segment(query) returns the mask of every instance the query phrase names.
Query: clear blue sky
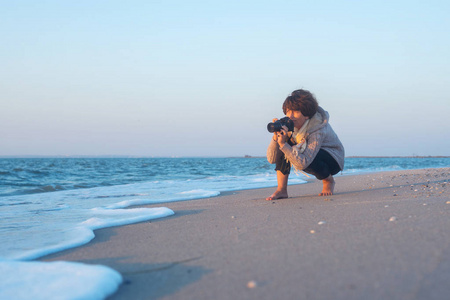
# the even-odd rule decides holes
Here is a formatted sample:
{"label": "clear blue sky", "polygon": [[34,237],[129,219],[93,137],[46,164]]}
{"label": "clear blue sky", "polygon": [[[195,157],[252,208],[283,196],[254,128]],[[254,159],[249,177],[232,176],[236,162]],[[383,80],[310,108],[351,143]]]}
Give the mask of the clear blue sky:
{"label": "clear blue sky", "polygon": [[0,1],[0,155],[132,155],[155,156],[221,156],[264,155],[271,136],[265,126],[273,118],[282,116],[281,104],[292,90],[306,88],[315,94],[321,106],[331,114],[330,122],[344,144],[348,155],[450,155],[450,8],[450,1],[281,1],[143,1]]}

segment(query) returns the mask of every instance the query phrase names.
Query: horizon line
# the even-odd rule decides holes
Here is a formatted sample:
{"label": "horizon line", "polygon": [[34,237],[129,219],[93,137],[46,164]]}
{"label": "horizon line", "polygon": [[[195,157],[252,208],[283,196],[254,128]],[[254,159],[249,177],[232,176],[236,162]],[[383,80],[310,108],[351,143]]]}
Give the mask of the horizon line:
{"label": "horizon line", "polygon": [[[198,155],[184,156],[178,155],[170,156],[132,155],[0,155],[0,158],[265,158],[265,156],[243,155],[228,155],[218,156]],[[346,158],[449,158],[449,155],[378,155],[353,155],[349,156],[344,157]]]}

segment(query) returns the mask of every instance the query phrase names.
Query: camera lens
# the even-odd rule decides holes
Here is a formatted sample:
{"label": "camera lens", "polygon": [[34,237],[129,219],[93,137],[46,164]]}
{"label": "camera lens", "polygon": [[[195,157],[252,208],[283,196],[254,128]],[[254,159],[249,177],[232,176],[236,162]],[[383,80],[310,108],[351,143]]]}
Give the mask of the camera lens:
{"label": "camera lens", "polygon": [[276,122],[270,123],[267,125],[267,130],[271,133],[276,132],[281,130],[282,126],[281,122],[277,121]]}

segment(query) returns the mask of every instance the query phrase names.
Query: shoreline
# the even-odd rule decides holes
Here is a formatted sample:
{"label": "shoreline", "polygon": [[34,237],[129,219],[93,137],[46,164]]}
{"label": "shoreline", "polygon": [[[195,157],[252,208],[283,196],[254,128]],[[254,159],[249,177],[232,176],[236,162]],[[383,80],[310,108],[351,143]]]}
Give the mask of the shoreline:
{"label": "shoreline", "polygon": [[377,299],[384,298],[407,299],[445,299],[450,292],[450,245],[450,168],[432,168],[337,176],[335,194],[327,197],[316,196],[321,190],[321,182],[313,179],[306,184],[289,185],[289,199],[266,201],[265,197],[272,193],[274,188],[267,188],[226,192],[215,197],[148,205],[142,207],[169,207],[176,215],[141,223],[95,230],[95,239],[86,245],[42,257],[40,261],[62,260],[105,265],[120,272],[125,281],[110,299],[284,299]]}

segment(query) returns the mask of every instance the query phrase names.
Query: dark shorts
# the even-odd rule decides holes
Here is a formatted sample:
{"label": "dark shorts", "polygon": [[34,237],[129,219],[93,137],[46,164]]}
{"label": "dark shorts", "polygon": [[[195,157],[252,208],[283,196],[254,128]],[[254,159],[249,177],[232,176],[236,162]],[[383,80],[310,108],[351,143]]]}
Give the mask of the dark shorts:
{"label": "dark shorts", "polygon": [[[334,175],[341,171],[339,165],[336,161],[326,150],[320,149],[316,156],[309,166],[303,170],[305,172],[309,174],[314,175],[317,179],[322,180],[330,176],[330,175]],[[280,160],[276,162],[276,166],[275,170],[280,171],[285,175],[290,174],[291,166],[290,162],[286,161],[284,154],[283,153]]]}

